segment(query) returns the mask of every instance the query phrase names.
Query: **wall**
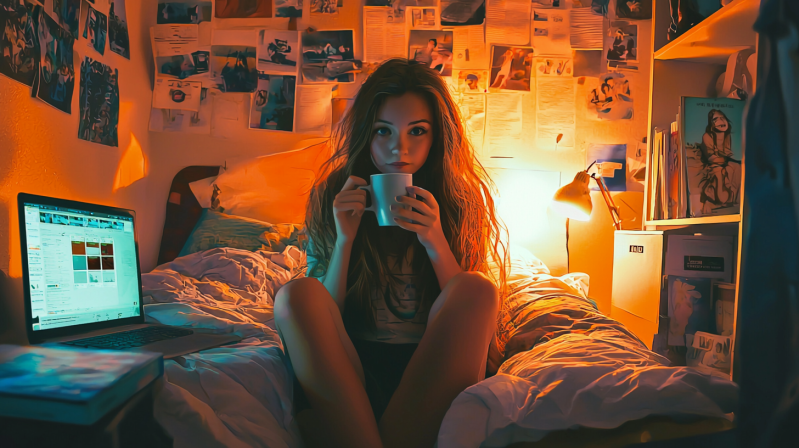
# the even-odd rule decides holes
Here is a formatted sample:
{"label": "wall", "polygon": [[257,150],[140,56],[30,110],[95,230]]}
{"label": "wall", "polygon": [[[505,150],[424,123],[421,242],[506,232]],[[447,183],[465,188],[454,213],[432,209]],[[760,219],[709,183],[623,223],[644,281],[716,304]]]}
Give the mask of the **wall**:
{"label": "wall", "polygon": [[[155,23],[157,0],[127,1],[127,9],[131,46],[131,61],[107,50],[103,57],[86,48],[84,39],[76,43],[75,67],[86,54],[120,70],[121,115],[119,148],[111,148],[77,139],[78,114],[67,115],[40,101],[30,98],[30,89],[0,75],[0,114],[4,119],[0,134],[0,294],[9,300],[0,300],[0,341],[21,334],[22,305],[20,279],[21,273],[16,212],[16,194],[21,191],[131,208],[137,211],[142,269],[146,272],[155,267],[163,224],[168,189],[174,175],[186,165],[222,165],[231,160],[282,151],[309,136],[248,131],[243,121],[238,131],[220,137],[170,133],[150,133],[148,129],[153,68],[148,31]],[[570,182],[576,172],[585,168],[585,150],[588,143],[627,143],[631,149],[646,134],[649,78],[649,23],[638,22],[641,35],[639,47],[641,71],[634,75],[635,115],[633,120],[622,122],[594,122],[586,120],[584,102],[590,85],[578,85],[575,94],[577,105],[576,149],[568,151],[537,151],[531,147],[514,148],[515,159],[491,159],[488,164],[495,167],[559,172],[562,184]],[[592,276],[591,294],[606,312],[610,309],[610,276],[612,266],[612,227],[600,197],[594,197],[596,212],[588,224],[571,223],[571,270],[587,272]],[[361,42],[361,2],[347,1],[337,17],[309,17],[310,2],[306,0],[304,18],[299,20],[298,29],[314,26],[324,29],[355,29],[356,42]],[[546,247],[529,247],[559,273],[565,272],[561,227],[564,221],[556,216],[548,220],[559,237]],[[633,194],[627,198],[632,209],[622,209],[623,217],[635,216],[632,210],[641,207],[641,198]],[[534,127],[534,101],[525,100],[525,125]],[[72,111],[77,110],[78,97],[76,84]],[[351,90],[343,86],[341,96],[351,96]],[[356,57],[364,50],[356,45]]]}
{"label": "wall", "polygon": [[[127,60],[106,48],[104,57],[89,49],[82,38],[74,44],[74,65],[76,74],[85,55],[119,69],[120,102],[119,147],[113,148],[77,139],[79,83],[76,79],[71,115],[66,114],[39,100],[31,98],[31,89],[0,75],[0,114],[3,124],[0,128],[0,271],[0,340],[9,334],[24,335],[20,279],[21,274],[16,195],[21,192],[68,198],[141,210],[144,217],[148,216],[150,199],[146,178],[132,182],[148,170],[147,156],[150,145],[148,122],[151,87],[149,79],[149,38],[140,25],[145,14],[153,14],[149,2],[128,1],[126,10],[129,29],[131,60]],[[152,236],[144,235],[143,243],[147,246]],[[120,169],[123,159],[127,163]]]}

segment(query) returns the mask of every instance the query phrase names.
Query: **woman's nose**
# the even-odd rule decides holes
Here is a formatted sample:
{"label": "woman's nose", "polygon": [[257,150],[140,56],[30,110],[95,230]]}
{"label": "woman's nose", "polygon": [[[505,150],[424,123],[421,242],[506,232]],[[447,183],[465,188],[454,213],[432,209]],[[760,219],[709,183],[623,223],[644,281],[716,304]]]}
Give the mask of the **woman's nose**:
{"label": "woman's nose", "polygon": [[391,153],[398,154],[403,154],[407,152],[409,146],[407,140],[408,136],[404,134],[400,134],[397,139],[393,149]]}

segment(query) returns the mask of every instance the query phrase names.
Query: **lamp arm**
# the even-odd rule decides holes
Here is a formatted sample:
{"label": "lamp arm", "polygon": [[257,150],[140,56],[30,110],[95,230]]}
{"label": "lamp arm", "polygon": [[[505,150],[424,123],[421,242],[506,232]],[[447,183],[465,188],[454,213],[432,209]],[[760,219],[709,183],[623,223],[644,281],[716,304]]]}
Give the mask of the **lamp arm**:
{"label": "lamp arm", "polygon": [[594,173],[591,176],[597,183],[608,208],[611,216],[613,220],[614,226],[617,230],[621,230],[621,220],[619,210],[614,201],[602,177],[601,176],[597,177]]}

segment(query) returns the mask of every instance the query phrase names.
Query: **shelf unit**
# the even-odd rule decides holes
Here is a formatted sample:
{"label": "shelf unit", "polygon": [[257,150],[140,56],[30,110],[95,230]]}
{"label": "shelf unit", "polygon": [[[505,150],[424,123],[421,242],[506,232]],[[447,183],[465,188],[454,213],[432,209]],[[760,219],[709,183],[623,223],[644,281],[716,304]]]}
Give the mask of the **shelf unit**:
{"label": "shelf unit", "polygon": [[[652,47],[653,58],[650,79],[650,101],[648,142],[653,142],[655,128],[668,130],[675,119],[679,109],[681,96],[715,97],[715,86],[720,75],[725,72],[728,57],[738,51],[754,47],[757,52],[757,35],[753,28],[759,12],[760,0],[736,0],[722,8],[693,28],[671,42],[667,41],[667,31],[671,22],[669,6],[669,0],[653,0]],[[677,230],[681,233],[694,233],[726,235],[733,233],[737,243],[733,259],[736,263],[733,278],[736,283],[734,341],[737,318],[740,273],[741,239],[745,222],[743,200],[745,165],[745,154],[742,166],[741,195],[741,214],[710,216],[695,218],[651,220],[648,215],[649,181],[647,177],[643,213],[643,231]],[[735,348],[733,345],[731,378],[736,379]],[[652,161],[646,160],[649,167]]]}

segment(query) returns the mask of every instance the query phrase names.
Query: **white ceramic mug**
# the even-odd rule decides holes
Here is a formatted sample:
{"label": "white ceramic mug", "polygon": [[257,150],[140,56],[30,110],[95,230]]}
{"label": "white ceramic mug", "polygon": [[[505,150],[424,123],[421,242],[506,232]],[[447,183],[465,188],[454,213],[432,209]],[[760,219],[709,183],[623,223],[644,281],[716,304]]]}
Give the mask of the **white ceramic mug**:
{"label": "white ceramic mug", "polygon": [[379,226],[396,226],[393,215],[390,209],[390,205],[397,205],[407,208],[411,208],[406,205],[402,205],[396,201],[396,196],[408,196],[407,186],[412,186],[412,174],[400,173],[390,173],[388,174],[379,174],[370,176],[371,184],[367,186],[360,186],[359,188],[368,192],[371,198],[372,204],[365,210],[375,212]]}

